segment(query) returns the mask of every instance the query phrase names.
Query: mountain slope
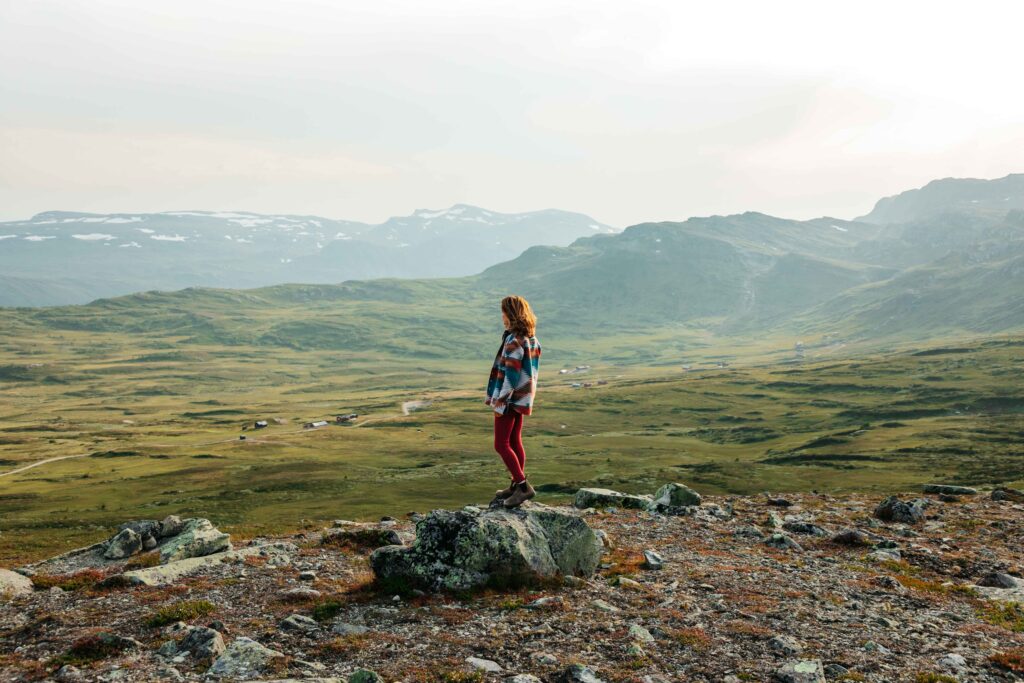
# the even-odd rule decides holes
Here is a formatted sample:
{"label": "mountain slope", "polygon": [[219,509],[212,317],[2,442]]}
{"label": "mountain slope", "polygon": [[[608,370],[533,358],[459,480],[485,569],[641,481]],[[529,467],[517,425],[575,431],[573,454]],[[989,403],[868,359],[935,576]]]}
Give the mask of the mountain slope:
{"label": "mountain slope", "polygon": [[1003,178],[990,180],[946,178],[932,181],[921,188],[909,190],[893,196],[880,199],[870,213],[856,220],[870,223],[900,223],[929,218],[937,214],[948,212],[994,213],[1001,215],[1013,209],[1024,209],[1024,174],[1010,174]]}

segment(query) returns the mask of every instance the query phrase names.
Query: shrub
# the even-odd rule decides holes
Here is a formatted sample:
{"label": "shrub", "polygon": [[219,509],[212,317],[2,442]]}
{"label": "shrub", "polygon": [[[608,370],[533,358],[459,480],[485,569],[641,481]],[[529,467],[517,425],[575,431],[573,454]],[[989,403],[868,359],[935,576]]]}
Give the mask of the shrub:
{"label": "shrub", "polygon": [[1024,633],[1024,605],[1014,602],[994,603],[983,606],[980,610],[980,618],[990,624],[1002,627],[1014,632]]}
{"label": "shrub", "polygon": [[192,601],[182,601],[161,607],[148,617],[145,623],[151,627],[162,627],[180,621],[188,621],[212,613],[216,608],[214,604],[206,600],[194,600]]}
{"label": "shrub", "polygon": [[107,576],[102,571],[94,569],[87,569],[77,572],[58,575],[36,575],[30,578],[36,589],[46,590],[56,586],[67,591],[75,591],[93,587]]}
{"label": "shrub", "polygon": [[1024,648],[1018,648],[1016,649],[992,655],[988,659],[995,665],[1013,672],[1024,674]]}
{"label": "shrub", "polygon": [[312,610],[311,617],[319,622],[327,621],[335,617],[343,608],[344,604],[337,600],[329,599],[315,605]]}

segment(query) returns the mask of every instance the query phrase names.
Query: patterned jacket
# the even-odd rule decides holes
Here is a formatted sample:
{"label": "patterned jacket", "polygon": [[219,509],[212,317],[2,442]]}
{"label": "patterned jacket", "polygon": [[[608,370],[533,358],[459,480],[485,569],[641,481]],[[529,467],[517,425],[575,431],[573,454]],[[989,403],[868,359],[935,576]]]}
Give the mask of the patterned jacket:
{"label": "patterned jacket", "polygon": [[524,337],[507,331],[502,343],[495,357],[487,386],[485,403],[492,406],[495,413],[504,414],[509,406],[521,414],[530,415],[536,390],[541,346],[536,337]]}

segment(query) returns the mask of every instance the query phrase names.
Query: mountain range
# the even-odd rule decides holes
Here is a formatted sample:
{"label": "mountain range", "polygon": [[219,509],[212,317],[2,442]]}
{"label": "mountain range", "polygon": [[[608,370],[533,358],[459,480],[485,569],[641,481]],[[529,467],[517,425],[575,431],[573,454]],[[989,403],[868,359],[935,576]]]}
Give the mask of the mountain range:
{"label": "mountain range", "polygon": [[[598,224],[568,223],[595,232],[565,245],[536,245],[475,275],[435,279],[376,279],[338,284],[282,285],[238,292],[194,288],[172,293],[151,293],[98,301],[91,305],[0,313],[6,324],[41,325],[56,329],[90,329],[171,334],[201,341],[266,344],[302,348],[410,349],[409,338],[445,329],[451,344],[471,346],[492,328],[497,297],[515,291],[534,302],[548,335],[589,339],[605,334],[632,334],[681,326],[732,335],[757,335],[787,331],[799,336],[825,334],[864,339],[922,338],[949,333],[995,333],[1024,327],[1024,209],[1024,175],[995,180],[945,180],[880,201],[871,214],[852,221],[830,218],[796,221],[754,213],[696,218],[680,222],[641,223],[616,234]],[[389,249],[388,243],[411,244],[426,223],[442,217],[420,215],[412,225],[395,220],[375,229],[365,248]],[[437,229],[449,235],[462,223],[446,215]],[[304,257],[312,264],[324,256],[322,252]],[[424,255],[426,246],[409,253]]]}
{"label": "mountain range", "polygon": [[536,244],[568,245],[580,236],[614,232],[613,228],[581,214],[555,210],[507,214],[460,204],[441,210],[422,210],[375,225],[303,215],[269,215],[241,212],[176,211],[159,213],[97,214],[52,211],[38,214],[27,221],[0,222],[0,306],[29,306],[85,303],[94,299],[151,290],[172,290],[195,286],[245,288],[292,282],[325,283],[381,277],[445,277],[475,274]]}

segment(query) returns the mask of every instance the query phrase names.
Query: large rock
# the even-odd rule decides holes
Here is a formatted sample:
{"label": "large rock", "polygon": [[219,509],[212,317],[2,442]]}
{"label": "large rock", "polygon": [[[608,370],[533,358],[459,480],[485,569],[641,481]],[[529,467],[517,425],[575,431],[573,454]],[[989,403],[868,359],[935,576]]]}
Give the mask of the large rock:
{"label": "large rock", "polygon": [[176,583],[179,579],[218,564],[234,562],[250,557],[262,557],[275,564],[285,564],[291,553],[297,552],[297,548],[294,544],[286,542],[275,542],[267,544],[256,545],[199,557],[191,557],[162,565],[124,572],[116,576],[122,580],[132,584],[155,586],[170,585]]}
{"label": "large rock", "polygon": [[143,537],[130,528],[124,528],[108,541],[108,545],[104,553],[104,558],[115,560],[127,558],[141,551],[143,547]]}
{"label": "large rock", "polygon": [[251,639],[244,637],[239,637],[233,641],[213,663],[206,673],[211,676],[239,680],[247,680],[261,676],[267,672],[284,665],[286,659],[283,653],[270,649]]}
{"label": "large rock", "polygon": [[993,490],[991,497],[993,500],[1002,501],[1009,501],[1021,503],[1024,503],[1024,491],[1003,487]]}
{"label": "large rock", "polygon": [[670,483],[664,485],[658,489],[654,496],[654,505],[661,506],[675,507],[688,506],[697,506],[701,504],[702,498],[699,493],[688,487],[679,483]]}
{"label": "large rock", "polygon": [[944,495],[975,495],[979,492],[973,488],[955,485],[939,484],[928,484],[923,487],[923,491],[926,493]]}
{"label": "large rock", "polygon": [[198,557],[231,550],[230,536],[219,531],[207,518],[193,518],[185,521],[180,532],[159,546],[162,564],[187,558]]}
{"label": "large rock", "polygon": [[602,546],[597,536],[582,518],[544,506],[532,504],[515,510],[496,508],[481,512],[436,510],[417,523],[415,542],[410,546],[389,546],[375,550],[370,557],[371,568],[382,582],[398,582],[410,588],[433,590],[462,590],[485,586],[528,585],[540,579],[560,575],[590,576],[599,564]]}
{"label": "large rock", "polygon": [[574,500],[574,507],[581,509],[604,507],[619,507],[637,509],[647,509],[653,502],[651,496],[626,494],[608,489],[596,488],[582,488],[577,491]]}
{"label": "large rock", "polygon": [[907,502],[902,501],[895,496],[890,496],[881,502],[875,510],[874,515],[879,519],[886,521],[910,524],[917,524],[924,519],[923,503],[918,500]]}
{"label": "large rock", "polygon": [[9,598],[32,593],[34,588],[31,580],[27,577],[12,571],[0,568],[0,599]]}

